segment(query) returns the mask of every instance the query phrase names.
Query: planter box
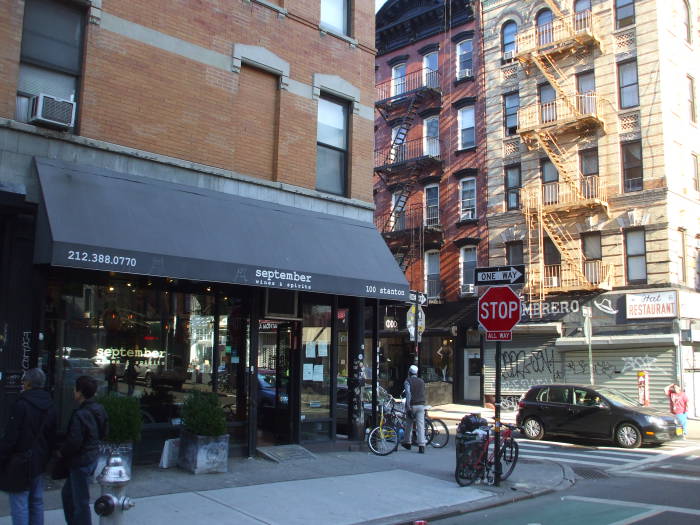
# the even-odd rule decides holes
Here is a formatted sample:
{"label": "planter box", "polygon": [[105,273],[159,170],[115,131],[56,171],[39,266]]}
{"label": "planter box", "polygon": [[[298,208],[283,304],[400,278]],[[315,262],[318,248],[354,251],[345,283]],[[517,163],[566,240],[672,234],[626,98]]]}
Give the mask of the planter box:
{"label": "planter box", "polygon": [[195,474],[210,473],[224,473],[228,471],[228,460],[229,434],[218,436],[199,436],[183,430],[180,439],[180,446],[178,460],[178,466]]}

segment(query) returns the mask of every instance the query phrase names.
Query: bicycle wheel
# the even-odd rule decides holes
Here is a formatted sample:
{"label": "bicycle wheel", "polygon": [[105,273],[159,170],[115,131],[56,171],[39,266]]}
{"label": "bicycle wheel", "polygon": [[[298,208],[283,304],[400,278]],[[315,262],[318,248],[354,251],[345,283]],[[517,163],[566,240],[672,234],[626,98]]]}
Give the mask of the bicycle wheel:
{"label": "bicycle wheel", "polygon": [[449,431],[447,426],[443,420],[437,419],[430,419],[430,424],[432,431],[431,439],[429,442],[430,445],[435,448],[442,448],[446,446],[449,440]]}
{"label": "bicycle wheel", "polygon": [[390,426],[385,425],[382,427],[375,427],[370,433],[368,437],[368,445],[371,451],[376,455],[385,456],[397,450],[399,442],[397,430]]}
{"label": "bicycle wheel", "polygon": [[470,461],[470,454],[462,454],[458,457],[455,472],[455,479],[460,486],[468,486],[474,483],[479,476],[479,474]]}
{"label": "bicycle wheel", "polygon": [[[435,430],[430,420],[426,416],[424,424],[424,429],[426,445],[427,446],[431,444],[435,434]],[[416,428],[415,424],[412,433],[412,445],[418,445],[417,438]]]}
{"label": "bicycle wheel", "polygon": [[499,452],[499,457],[501,464],[501,480],[505,480],[510,476],[514,469],[518,459],[519,453],[519,447],[517,442],[512,438],[507,438],[503,443],[500,451]]}

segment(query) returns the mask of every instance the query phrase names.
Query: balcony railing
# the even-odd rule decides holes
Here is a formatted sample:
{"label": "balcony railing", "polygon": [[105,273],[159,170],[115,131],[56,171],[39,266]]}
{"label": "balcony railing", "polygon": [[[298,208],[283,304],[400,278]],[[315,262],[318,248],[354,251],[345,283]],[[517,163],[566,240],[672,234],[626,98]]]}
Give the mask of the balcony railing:
{"label": "balcony railing", "polygon": [[406,231],[418,228],[425,225],[425,211],[423,206],[419,204],[414,204],[405,207],[402,211],[397,212],[389,212],[375,215],[374,220],[375,225],[378,231],[382,233],[388,233]]}
{"label": "balcony railing", "polygon": [[429,138],[418,139],[407,141],[395,146],[388,146],[376,149],[374,154],[375,158],[375,167],[391,166],[424,158],[429,158],[440,159],[441,142],[438,138],[427,137]]}
{"label": "balcony railing", "polygon": [[519,109],[518,114],[518,131],[526,130],[548,125],[555,125],[565,122],[585,118],[592,118],[599,119],[598,114],[598,96],[593,92],[583,94],[578,94],[567,98],[569,99],[558,98],[550,102],[532,104]]}
{"label": "balcony railing", "polygon": [[[546,183],[542,184],[542,202],[544,206],[555,206],[559,205],[574,206],[581,204],[586,204],[586,201],[594,200],[603,202],[607,201],[607,189],[598,176],[584,176],[579,179],[580,193],[572,183],[559,181]],[[581,196],[583,196],[584,202],[581,201]]]}
{"label": "balcony railing", "polygon": [[583,37],[592,37],[593,31],[593,20],[590,10],[581,12],[554,19],[551,23],[535,27],[519,32],[516,37],[517,55],[526,54],[544,48],[551,46],[560,45],[569,42],[575,43]]}
{"label": "balcony railing", "polygon": [[609,289],[611,286],[611,281],[613,274],[613,265],[600,260],[582,261],[585,280],[581,278],[581,273],[575,269],[572,263],[563,262],[559,264],[551,265],[543,265],[542,285],[545,290],[549,290],[556,289],[561,291],[587,289]]}
{"label": "balcony railing", "polygon": [[391,98],[400,97],[414,91],[421,89],[429,89],[440,90],[440,75],[438,71],[426,68],[415,72],[407,73],[406,75],[382,82],[376,85],[377,97],[377,101],[384,101]]}
{"label": "balcony railing", "polygon": [[442,283],[440,279],[439,275],[428,275],[426,279],[426,290],[428,299],[436,299],[440,298],[442,290]]}

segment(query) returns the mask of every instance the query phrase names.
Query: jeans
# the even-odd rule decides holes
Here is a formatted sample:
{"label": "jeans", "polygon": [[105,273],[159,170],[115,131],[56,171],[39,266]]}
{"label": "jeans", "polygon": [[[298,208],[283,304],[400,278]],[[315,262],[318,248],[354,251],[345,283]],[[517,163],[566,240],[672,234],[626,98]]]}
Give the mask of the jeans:
{"label": "jeans", "polygon": [[404,443],[410,444],[412,440],[412,434],[414,422],[416,426],[416,440],[418,446],[426,446],[425,429],[425,418],[424,420],[425,410],[424,405],[412,405],[410,409],[413,417],[406,417],[404,424]]}
{"label": "jeans", "polygon": [[29,490],[20,492],[13,492],[9,493],[12,521],[12,525],[43,525],[44,521],[43,495],[44,489],[44,479],[42,473],[33,479]]}
{"label": "jeans", "polygon": [[70,468],[68,477],[62,489],[62,500],[65,519],[68,525],[91,525],[91,510],[89,488],[90,479],[96,467],[96,461],[89,465],[80,467],[72,467]]}
{"label": "jeans", "polygon": [[682,426],[684,436],[687,435],[687,413],[682,413],[684,414],[675,414]]}

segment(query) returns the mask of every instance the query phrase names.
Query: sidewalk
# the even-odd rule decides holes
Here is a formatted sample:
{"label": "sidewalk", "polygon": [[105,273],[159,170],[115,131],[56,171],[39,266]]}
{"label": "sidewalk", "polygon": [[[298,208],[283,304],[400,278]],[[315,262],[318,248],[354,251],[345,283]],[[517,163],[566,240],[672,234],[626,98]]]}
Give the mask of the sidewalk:
{"label": "sidewalk", "polygon": [[[184,523],[195,525],[213,522],[251,524],[302,524],[307,525],[348,524],[368,524],[377,525],[403,523],[508,503],[570,486],[571,472],[555,463],[524,461],[519,462],[512,476],[498,488],[482,485],[460,488],[453,477],[455,463],[454,433],[445,449],[428,448],[424,455],[402,449],[386,457],[375,456],[364,449],[358,452],[318,452],[314,458],[275,463],[259,458],[232,458],[229,463],[229,473],[194,476],[178,469],[163,470],[152,466],[137,466],[127,493],[136,500],[136,505],[125,517],[126,523],[151,525]],[[47,525],[64,524],[60,500],[61,482],[50,482],[45,495]],[[0,496],[0,525],[10,525],[8,498]],[[99,485],[92,486],[92,501],[99,495]]]}

